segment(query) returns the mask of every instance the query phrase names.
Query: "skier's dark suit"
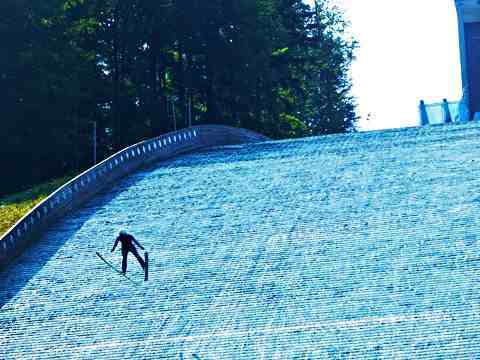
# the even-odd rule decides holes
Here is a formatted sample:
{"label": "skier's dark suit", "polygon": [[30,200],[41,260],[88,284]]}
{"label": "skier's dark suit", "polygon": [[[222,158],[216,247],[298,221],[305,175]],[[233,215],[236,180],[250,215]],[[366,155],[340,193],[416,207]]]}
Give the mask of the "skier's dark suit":
{"label": "skier's dark suit", "polygon": [[113,247],[111,251],[113,252],[118,244],[118,242],[121,242],[122,248],[122,272],[126,274],[127,266],[127,258],[129,251],[135,256],[142,267],[145,271],[145,262],[138,253],[134,243],[139,246],[143,251],[144,249],[136,239],[131,235],[125,232],[120,232],[119,236],[117,237]]}

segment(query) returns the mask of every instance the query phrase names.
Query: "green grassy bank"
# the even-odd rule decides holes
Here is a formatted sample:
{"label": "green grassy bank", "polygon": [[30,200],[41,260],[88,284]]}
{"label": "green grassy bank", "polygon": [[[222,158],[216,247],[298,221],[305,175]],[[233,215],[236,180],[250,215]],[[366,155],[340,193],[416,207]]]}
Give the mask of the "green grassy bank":
{"label": "green grassy bank", "polygon": [[49,182],[38,185],[26,191],[9,195],[0,199],[0,237],[24,215],[37,204],[62,185],[71,179],[73,176],[67,176],[62,178],[56,179]]}

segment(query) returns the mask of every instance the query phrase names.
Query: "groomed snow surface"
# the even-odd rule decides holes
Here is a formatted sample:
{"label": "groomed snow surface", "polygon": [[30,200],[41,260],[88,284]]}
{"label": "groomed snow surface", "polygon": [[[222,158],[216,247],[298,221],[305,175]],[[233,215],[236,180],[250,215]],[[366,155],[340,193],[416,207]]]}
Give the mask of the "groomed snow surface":
{"label": "groomed snow surface", "polygon": [[[131,175],[55,225],[0,276],[0,359],[425,359],[475,359],[480,357],[480,125],[471,124],[417,128],[225,147],[183,156]],[[109,253],[117,232],[123,228],[129,230],[150,253],[150,280],[144,284],[142,269],[130,255],[128,274],[141,284],[136,286],[110,269],[94,254],[97,250],[120,269],[121,252]]]}

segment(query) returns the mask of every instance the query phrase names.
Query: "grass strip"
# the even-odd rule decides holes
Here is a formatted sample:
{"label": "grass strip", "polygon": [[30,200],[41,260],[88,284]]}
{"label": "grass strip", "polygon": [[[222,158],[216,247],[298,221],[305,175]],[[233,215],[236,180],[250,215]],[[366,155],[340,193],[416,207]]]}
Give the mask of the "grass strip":
{"label": "grass strip", "polygon": [[49,182],[37,185],[28,190],[21,192],[9,195],[3,198],[0,198],[0,237],[22,217],[36,205],[61,186],[70,180],[74,176],[68,176],[56,179]]}

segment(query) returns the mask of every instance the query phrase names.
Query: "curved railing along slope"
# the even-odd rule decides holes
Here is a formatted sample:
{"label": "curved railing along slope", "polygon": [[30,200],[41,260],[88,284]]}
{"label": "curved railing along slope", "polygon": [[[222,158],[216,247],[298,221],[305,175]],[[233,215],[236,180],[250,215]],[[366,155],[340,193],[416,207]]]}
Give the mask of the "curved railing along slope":
{"label": "curved railing along slope", "polygon": [[159,137],[135,144],[120,151],[79,175],[61,187],[37,205],[23,217],[0,238],[0,269],[4,268],[12,259],[20,254],[22,250],[54,221],[81,204],[110,184],[129,173],[152,162],[170,158],[180,154],[208,147],[262,141],[269,139],[260,134],[244,129],[215,125],[203,125],[165,134]]}

